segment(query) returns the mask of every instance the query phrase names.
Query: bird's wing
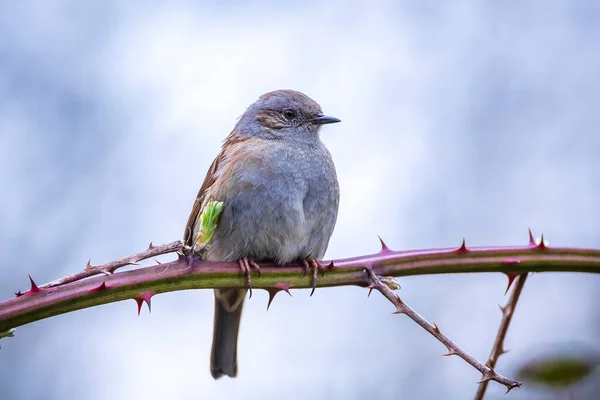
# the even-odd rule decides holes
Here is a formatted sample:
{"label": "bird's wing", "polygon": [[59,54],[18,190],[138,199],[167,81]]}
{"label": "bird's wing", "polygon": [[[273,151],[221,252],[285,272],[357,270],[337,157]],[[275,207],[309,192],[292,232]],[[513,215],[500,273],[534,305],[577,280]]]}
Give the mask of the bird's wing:
{"label": "bird's wing", "polygon": [[195,239],[192,234],[197,220],[200,217],[205,196],[208,190],[215,182],[215,174],[218,168],[221,159],[223,155],[223,151],[221,151],[212,163],[206,175],[203,183],[197,195],[187,222],[184,234],[184,243],[189,246],[193,245]]}
{"label": "bird's wing", "polygon": [[198,193],[187,222],[184,234],[184,243],[189,246],[193,246],[195,240],[194,229],[198,219],[201,214],[207,199],[207,193],[209,198],[213,198],[218,201],[225,200],[220,198],[223,193],[223,187],[230,176],[231,170],[235,163],[232,161],[237,158],[236,155],[241,153],[239,143],[250,139],[238,136],[234,130],[226,139],[220,152],[214,160],[208,170],[203,183]]}

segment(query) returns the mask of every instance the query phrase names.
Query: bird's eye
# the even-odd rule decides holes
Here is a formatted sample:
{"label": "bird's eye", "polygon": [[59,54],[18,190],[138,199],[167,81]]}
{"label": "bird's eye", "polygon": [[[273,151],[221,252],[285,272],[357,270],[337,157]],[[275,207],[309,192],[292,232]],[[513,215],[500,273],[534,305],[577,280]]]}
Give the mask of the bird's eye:
{"label": "bird's eye", "polygon": [[296,111],[295,110],[290,108],[287,108],[282,111],[283,116],[288,120],[290,120],[294,119],[297,115]]}

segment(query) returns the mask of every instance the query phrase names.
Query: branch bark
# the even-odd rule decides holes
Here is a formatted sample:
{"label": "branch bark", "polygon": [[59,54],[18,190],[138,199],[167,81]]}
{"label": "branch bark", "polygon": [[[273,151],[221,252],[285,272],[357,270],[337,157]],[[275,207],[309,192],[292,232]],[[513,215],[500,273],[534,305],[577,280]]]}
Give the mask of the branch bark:
{"label": "branch bark", "polygon": [[[179,254],[178,259],[167,263],[112,274],[108,276],[98,276],[52,287],[35,285],[23,295],[0,303],[0,332],[5,330],[68,312],[128,299],[137,299],[144,293],[158,294],[179,290],[219,288],[245,288],[246,279],[239,274],[239,265],[231,263],[190,260]],[[325,262],[326,274],[318,280],[318,287],[353,285],[365,287],[371,284],[365,268],[371,268],[376,275],[397,277],[446,273],[501,272],[507,274],[550,271],[600,273],[600,250],[571,248],[549,248],[542,244],[517,247],[484,247],[467,249],[465,245],[455,248],[402,251],[392,251],[384,245],[380,252],[369,255]],[[253,288],[274,291],[289,289],[311,288],[311,277],[303,275],[304,267],[296,264],[284,267],[264,263],[261,267],[261,277],[253,280]]]}
{"label": "branch bark", "polygon": [[393,292],[383,281],[369,269],[369,273],[371,281],[371,287],[377,290],[393,304],[396,308],[395,314],[404,314],[414,321],[438,340],[445,345],[448,351],[444,356],[450,356],[454,355],[458,356],[482,373],[483,377],[480,383],[485,384],[491,380],[497,381],[507,387],[507,392],[516,387],[521,386],[521,383],[508,378],[496,373],[492,367],[481,363],[457,345],[441,332],[439,328],[436,324],[431,324],[405,303],[401,299],[398,295]]}
{"label": "branch bark", "polygon": [[[502,312],[502,320],[489,358],[486,365],[493,369],[496,365],[499,357],[500,356],[508,351],[504,349],[504,341],[517,303],[525,283],[528,274],[524,273],[515,278],[514,287],[511,293],[511,295],[506,305],[500,308]],[[485,381],[482,381],[476,393],[475,400],[482,400],[486,392],[489,380]],[[509,391],[512,388],[508,388]]]}
{"label": "branch bark", "polygon": [[[458,355],[481,372],[483,376],[482,382],[496,380],[510,389],[520,384],[496,373],[492,367],[480,363],[458,347],[439,331],[438,327],[430,324],[399,299],[382,281],[383,277],[393,277],[447,273],[499,272],[511,275],[532,272],[552,271],[600,273],[600,249],[548,248],[542,240],[539,244],[532,243],[521,247],[489,247],[467,248],[463,240],[461,247],[423,250],[392,251],[382,242],[382,251],[369,255],[324,262],[326,273],[318,281],[319,287],[352,285],[375,288],[396,305],[398,311],[406,314],[449,348],[449,355]],[[0,332],[36,321],[69,312],[128,299],[136,300],[139,309],[144,301],[149,305],[154,295],[178,290],[220,288],[244,288],[246,284],[245,276],[240,275],[239,265],[232,263],[204,261],[186,257],[181,252],[175,261],[124,272],[112,273],[118,268],[154,256],[183,249],[182,242],[173,242],[163,246],[152,246],[140,253],[102,266],[90,267],[78,274],[71,275],[38,287],[31,278],[31,288],[22,295],[0,303]],[[260,278],[254,279],[253,288],[269,290],[270,301],[278,291],[312,287],[312,278],[304,275],[303,265],[278,266],[271,264],[262,264]],[[105,276],[89,277],[95,274],[108,274]]]}
{"label": "branch bark", "polygon": [[40,286],[40,288],[47,288],[77,281],[93,276],[101,274],[109,275],[113,273],[119,268],[131,265],[137,265],[139,261],[144,260],[161,255],[183,250],[183,243],[180,241],[175,241],[168,244],[156,246],[151,242],[147,249],[141,252],[101,265],[93,266],[90,259],[83,271],[49,282]]}

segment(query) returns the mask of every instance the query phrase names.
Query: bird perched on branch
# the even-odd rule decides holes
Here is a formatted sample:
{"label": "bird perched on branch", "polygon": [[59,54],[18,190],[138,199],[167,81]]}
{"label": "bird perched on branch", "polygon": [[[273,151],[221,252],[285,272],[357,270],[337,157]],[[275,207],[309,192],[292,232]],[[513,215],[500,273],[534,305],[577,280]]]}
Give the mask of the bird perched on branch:
{"label": "bird perched on branch", "polygon": [[[259,262],[271,261],[282,265],[298,261],[313,272],[313,292],[316,285],[317,274],[322,265],[318,262],[324,255],[337,218],[339,199],[339,187],[334,164],[329,152],[319,138],[321,125],[341,122],[336,118],[324,115],[318,103],[302,93],[290,90],[277,90],[263,95],[247,109],[225,141],[220,152],[210,167],[193,206],[184,235],[184,242],[198,252],[203,259],[215,261],[237,261],[246,277],[251,291],[251,269],[260,271]],[[215,312],[210,367],[212,376],[216,379],[224,375],[235,377],[237,373],[237,338],[246,289],[215,289]],[[218,221],[209,243],[197,246],[203,210],[210,201],[222,203]]]}

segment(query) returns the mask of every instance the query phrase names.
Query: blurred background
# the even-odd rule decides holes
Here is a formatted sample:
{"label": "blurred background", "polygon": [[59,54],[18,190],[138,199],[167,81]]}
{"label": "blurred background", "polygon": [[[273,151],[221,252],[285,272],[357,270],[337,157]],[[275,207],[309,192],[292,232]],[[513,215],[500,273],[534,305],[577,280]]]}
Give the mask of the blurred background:
{"label": "blurred background", "polygon": [[[40,284],[82,269],[90,257],[96,265],[145,249],[149,242],[166,243],[180,238],[198,189],[221,144],[247,106],[265,92],[281,88],[298,89],[320,102],[325,112],[344,121],[321,130],[336,163],[342,192],[339,218],[326,258],[343,258],[378,251],[377,233],[394,249],[458,246],[464,236],[469,245],[526,245],[528,226],[555,246],[600,247],[600,111],[600,3],[594,1],[468,2],[318,1],[291,2],[181,1],[0,1],[0,301],[27,287],[29,272]],[[20,327],[16,337],[0,341],[0,399],[207,399],[350,398],[465,399],[473,397],[480,374],[460,359],[440,357],[446,349],[406,317],[391,315],[393,307],[377,293],[368,298],[366,289],[348,288],[293,292],[293,297],[280,295],[266,313],[267,293],[257,290],[245,307],[239,342],[239,378],[214,381],[208,371],[213,312],[212,291],[177,292],[154,297],[152,312],[137,316],[133,300],[80,311]],[[512,351],[501,357],[497,370],[511,377],[533,354],[566,342],[596,350],[600,345],[600,275],[539,273],[528,279],[505,345]],[[497,305],[505,302],[506,277],[497,273],[402,278],[401,297],[482,362],[488,358],[501,316]],[[505,388],[492,381],[486,399],[546,399],[552,394],[529,385],[504,396]],[[600,385],[598,370],[570,392],[573,399],[593,398]]]}

